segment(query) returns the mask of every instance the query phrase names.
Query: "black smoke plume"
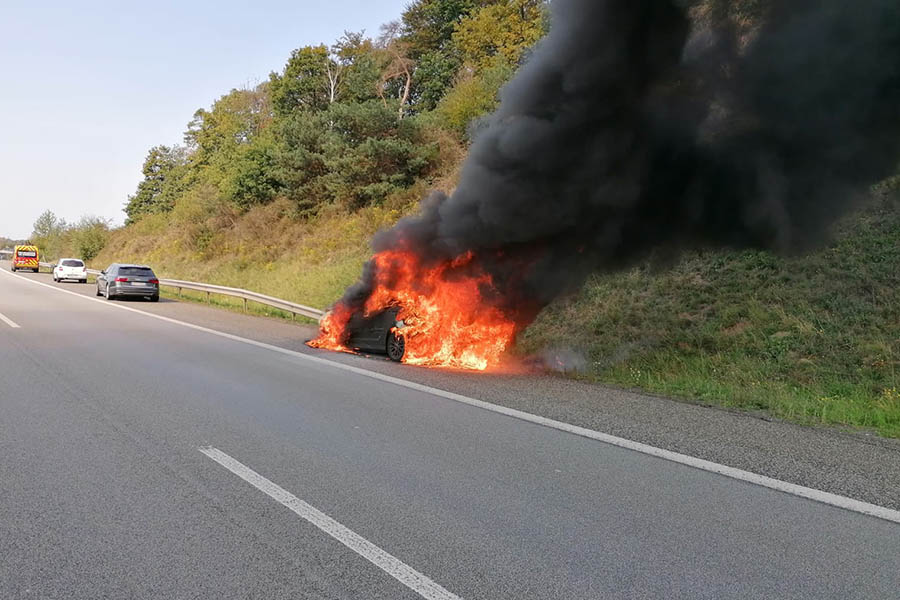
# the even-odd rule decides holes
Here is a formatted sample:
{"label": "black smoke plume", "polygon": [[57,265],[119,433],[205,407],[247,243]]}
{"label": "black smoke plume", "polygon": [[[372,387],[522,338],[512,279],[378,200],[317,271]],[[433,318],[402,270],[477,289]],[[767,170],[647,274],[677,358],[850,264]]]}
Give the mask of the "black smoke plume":
{"label": "black smoke plume", "polygon": [[[501,103],[475,139],[456,190],[449,196],[436,192],[424,201],[420,213],[375,236],[373,250],[403,249],[415,252],[426,267],[472,252],[476,265],[492,274],[496,285],[487,299],[524,326],[555,296],[577,289],[591,272],[620,268],[655,253],[675,257],[681,249],[703,247],[762,248],[780,252],[800,252],[822,240],[830,223],[853,206],[869,185],[894,172],[900,153],[900,3],[896,0],[791,0],[772,3],[755,32],[741,34],[725,20],[703,24],[691,18],[691,3],[668,0],[555,0],[552,4],[552,29],[501,94]],[[372,286],[375,265],[369,262],[359,283],[349,289],[341,302],[354,309],[362,306]]]}

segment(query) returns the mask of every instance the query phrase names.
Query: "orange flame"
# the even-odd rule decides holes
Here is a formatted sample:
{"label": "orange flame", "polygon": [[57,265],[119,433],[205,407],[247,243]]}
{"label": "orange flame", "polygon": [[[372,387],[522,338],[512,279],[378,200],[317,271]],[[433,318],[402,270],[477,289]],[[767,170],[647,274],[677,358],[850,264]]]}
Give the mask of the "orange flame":
{"label": "orange flame", "polygon": [[[502,353],[513,341],[516,331],[516,323],[484,299],[483,292],[493,290],[493,279],[475,266],[472,253],[433,267],[424,267],[414,253],[390,249],[374,256],[376,271],[374,289],[363,307],[364,316],[370,316],[392,306],[399,306],[398,318],[404,322],[402,330],[406,343],[406,352],[403,361],[410,364],[484,370],[499,363]],[[347,326],[353,314],[349,307],[339,303],[320,323],[320,335],[308,345],[339,351],[350,351],[344,344]]]}

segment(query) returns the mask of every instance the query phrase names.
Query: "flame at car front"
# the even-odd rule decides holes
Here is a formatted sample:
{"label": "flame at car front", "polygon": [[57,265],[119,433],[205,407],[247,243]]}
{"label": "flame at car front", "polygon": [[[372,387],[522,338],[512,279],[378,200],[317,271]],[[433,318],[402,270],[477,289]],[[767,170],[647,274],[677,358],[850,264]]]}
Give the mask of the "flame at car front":
{"label": "flame at car front", "polygon": [[[403,361],[410,364],[484,370],[499,363],[502,354],[513,341],[516,331],[515,322],[485,300],[484,294],[493,290],[493,279],[475,264],[471,253],[432,267],[424,267],[412,252],[391,250],[379,253],[373,259],[376,271],[373,291],[368,297],[362,311],[367,317],[394,306],[399,308],[397,325],[393,330],[405,337],[406,351]],[[320,324],[320,335],[308,345],[339,351],[347,351],[348,325],[355,310],[339,302]]]}

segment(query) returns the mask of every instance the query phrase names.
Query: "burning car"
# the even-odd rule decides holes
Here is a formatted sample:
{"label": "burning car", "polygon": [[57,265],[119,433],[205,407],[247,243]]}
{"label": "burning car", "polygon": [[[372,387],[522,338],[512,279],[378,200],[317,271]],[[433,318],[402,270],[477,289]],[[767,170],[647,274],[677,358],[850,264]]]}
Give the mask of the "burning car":
{"label": "burning car", "polygon": [[320,321],[319,335],[306,343],[311,347],[339,351],[362,351],[385,354],[393,360],[420,366],[483,370],[498,364],[505,349],[513,342],[517,329],[516,317],[493,305],[485,295],[495,289],[492,276],[481,269],[472,253],[433,265],[423,265],[416,254],[404,251],[388,250],[377,253],[371,260],[371,280],[365,282],[364,301],[358,287],[349,297],[349,301],[339,300]]}
{"label": "burning car", "polygon": [[398,319],[400,307],[394,306],[368,316],[357,314],[351,318],[347,325],[349,333],[346,344],[347,348],[357,351],[372,352],[387,355],[392,361],[401,362],[406,352],[406,340],[402,331],[405,325],[403,321]]}

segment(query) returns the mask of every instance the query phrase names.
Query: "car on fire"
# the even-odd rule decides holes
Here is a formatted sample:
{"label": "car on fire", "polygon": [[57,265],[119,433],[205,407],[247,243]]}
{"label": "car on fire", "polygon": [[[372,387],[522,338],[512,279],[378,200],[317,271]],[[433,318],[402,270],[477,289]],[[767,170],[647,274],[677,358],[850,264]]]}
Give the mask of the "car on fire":
{"label": "car on fire", "polygon": [[357,314],[350,319],[347,328],[350,333],[346,344],[348,348],[358,351],[386,354],[389,359],[396,362],[401,362],[406,352],[406,340],[403,331],[405,323],[397,318],[401,307],[394,306],[368,316]]}

